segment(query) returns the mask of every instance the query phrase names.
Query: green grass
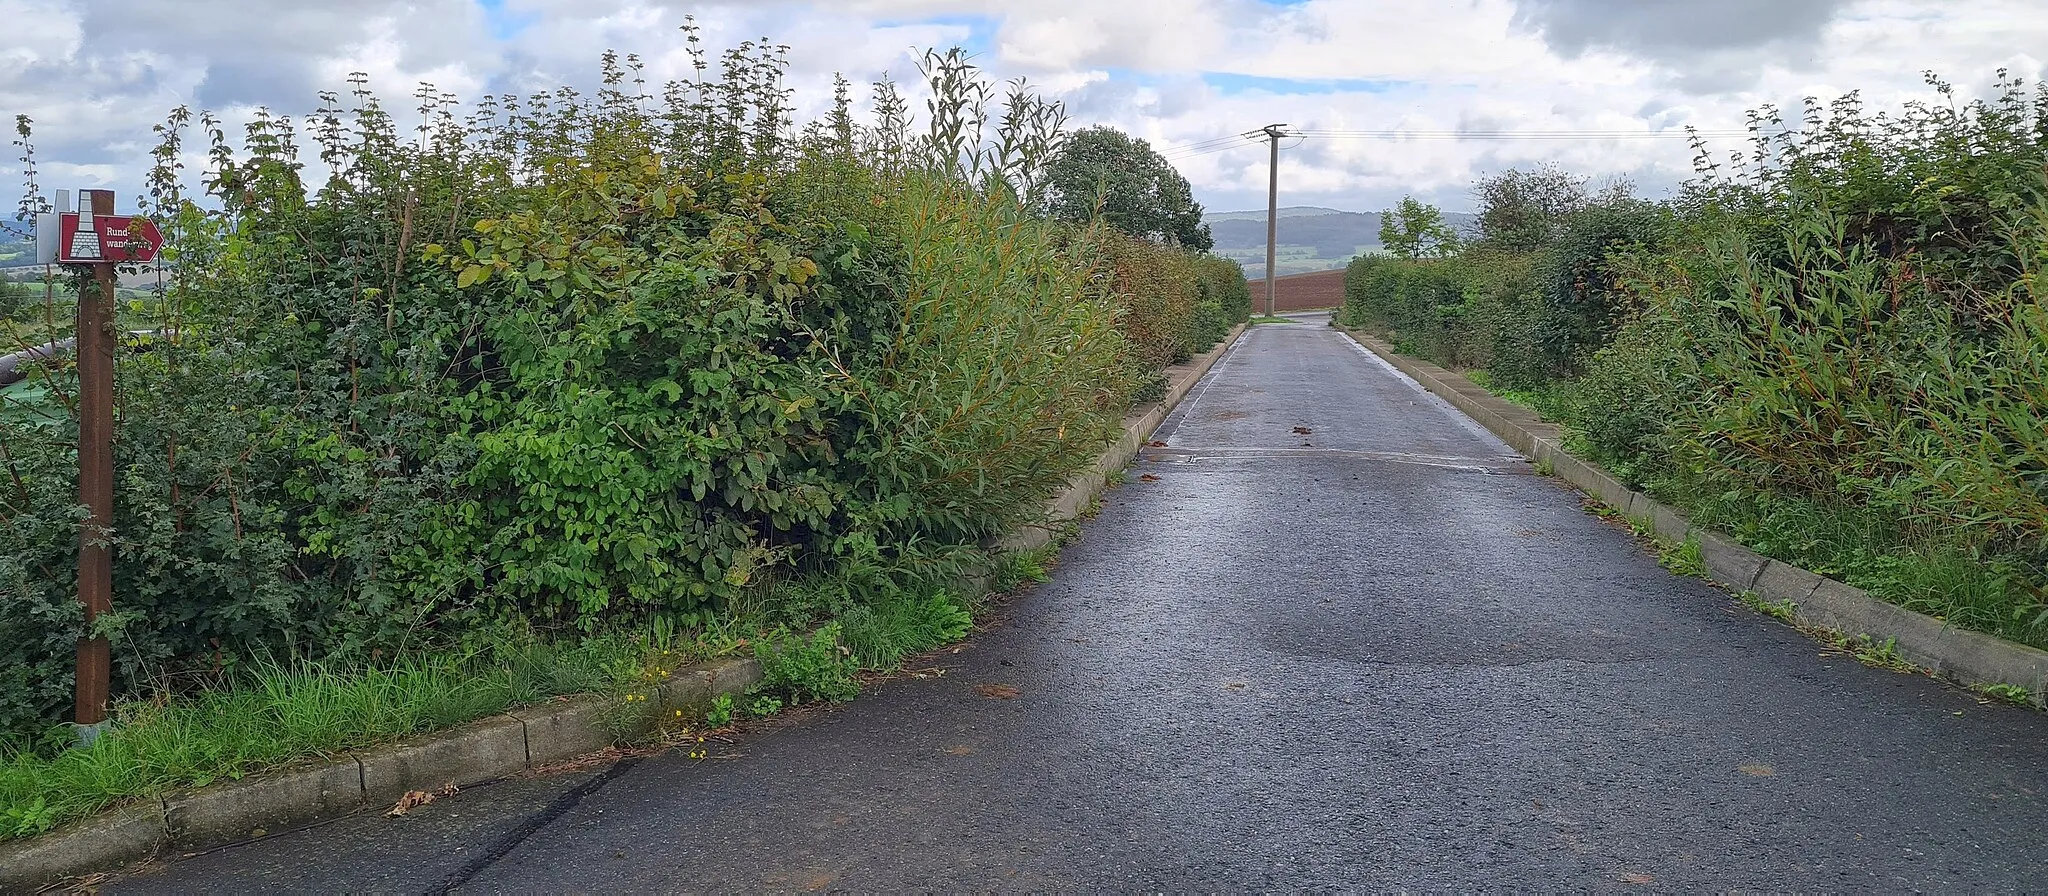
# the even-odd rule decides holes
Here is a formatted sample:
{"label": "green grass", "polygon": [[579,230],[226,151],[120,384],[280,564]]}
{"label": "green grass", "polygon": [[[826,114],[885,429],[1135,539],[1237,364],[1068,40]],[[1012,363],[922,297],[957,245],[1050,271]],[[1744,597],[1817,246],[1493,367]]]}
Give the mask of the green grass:
{"label": "green grass", "polygon": [[1797,608],[1795,603],[1789,599],[1775,601],[1769,600],[1752,591],[1744,591],[1736,596],[1746,606],[1762,614],[1786,623],[1793,623]]}
{"label": "green grass", "polygon": [[1286,317],[1280,316],[1257,315],[1249,319],[1250,324],[1254,325],[1269,324],[1291,324],[1300,322]]}
{"label": "green grass", "polygon": [[308,663],[261,666],[233,686],[179,698],[122,704],[115,711],[115,725],[92,745],[53,752],[48,747],[70,735],[67,729],[53,729],[42,750],[16,750],[0,757],[0,840],[32,836],[62,823],[128,802],[247,776],[299,760],[325,757],[415,734],[439,730],[563,694],[616,691],[629,685],[650,650],[644,643],[599,639],[571,645],[532,644],[469,657],[417,657],[382,668],[358,669]]}
{"label": "green grass", "polygon": [[1537,413],[1547,421],[1556,422],[1566,418],[1567,386],[1551,383],[1524,389],[1505,388],[1496,382],[1492,374],[1484,369],[1475,369],[1464,372],[1467,379],[1499,398]]}
{"label": "green grass", "polygon": [[1883,510],[1663,482],[1652,484],[1653,494],[1685,509],[1697,524],[1729,533],[1739,542],[1776,560],[1851,584],[1880,599],[1967,628],[2038,648],[2048,648],[2048,606],[2034,584],[2039,573],[2017,558],[1978,555],[1949,541],[1945,532],[1906,522]]}
{"label": "green grass", "polygon": [[1974,685],[1974,690],[1988,698],[2002,700],[2030,707],[2035,705],[2034,696],[2026,687],[2009,684]]}
{"label": "green grass", "polygon": [[898,669],[904,657],[960,640],[971,631],[983,588],[962,586],[970,564],[984,569],[996,594],[1048,579],[1057,547],[991,557],[976,551],[936,552],[862,576],[823,577],[777,585],[781,606],[805,606],[801,616],[772,616],[763,608],[735,608],[734,615],[702,631],[680,633],[658,625],[648,635],[549,643],[527,637],[484,652],[461,655],[419,655],[377,668],[314,664],[263,664],[206,690],[117,705],[114,726],[89,747],[76,747],[69,727],[55,726],[36,744],[0,744],[0,840],[28,837],[113,807],[446,728],[561,695],[596,693],[618,697],[620,734],[634,730],[635,713],[674,668],[703,658],[747,650],[763,661],[766,680],[756,693],[721,706],[727,722],[740,711],[756,717],[800,702],[849,700],[858,690],[857,671]]}

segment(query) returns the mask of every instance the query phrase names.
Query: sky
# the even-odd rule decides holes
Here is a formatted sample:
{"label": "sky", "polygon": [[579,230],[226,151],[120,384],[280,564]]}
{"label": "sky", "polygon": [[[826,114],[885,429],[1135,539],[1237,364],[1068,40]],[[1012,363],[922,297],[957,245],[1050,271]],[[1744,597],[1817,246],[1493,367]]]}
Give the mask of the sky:
{"label": "sky", "polygon": [[[109,187],[132,196],[148,163],[152,125],[180,103],[240,122],[257,106],[298,117],[315,108],[319,90],[346,90],[349,72],[363,71],[391,106],[402,106],[421,80],[463,97],[595,83],[601,52],[639,53],[655,83],[687,72],[679,25],[693,15],[714,49],[759,37],[788,46],[799,117],[816,116],[829,101],[835,71],[863,85],[886,73],[910,82],[923,47],[964,46],[994,78],[1024,77],[1064,103],[1075,126],[1117,126],[1167,152],[1211,211],[1264,208],[1268,159],[1263,143],[1213,141],[1276,123],[1323,131],[1554,132],[1591,136],[1519,140],[1308,137],[1283,141],[1281,204],[1378,211],[1411,194],[1453,211],[1470,211],[1475,178],[1551,161],[1598,181],[1624,176],[1654,196],[1690,176],[1693,153],[1682,138],[1615,138],[1601,134],[1741,130],[1748,109],[1858,91],[1876,108],[1930,97],[1921,72],[1936,71],[1968,95],[1988,94],[1997,70],[2039,79],[2048,53],[2048,0],[838,0],[113,0],[0,0],[0,113],[33,117],[45,188]],[[21,167],[8,155],[0,196],[13,196]],[[1725,153],[1741,146],[1731,137],[1714,142]]]}

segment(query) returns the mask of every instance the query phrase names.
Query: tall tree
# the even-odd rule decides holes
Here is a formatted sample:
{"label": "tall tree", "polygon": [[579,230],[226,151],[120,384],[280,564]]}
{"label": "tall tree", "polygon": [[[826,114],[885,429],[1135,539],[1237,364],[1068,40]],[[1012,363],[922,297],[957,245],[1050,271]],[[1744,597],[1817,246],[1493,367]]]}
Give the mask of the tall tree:
{"label": "tall tree", "polygon": [[1445,257],[1454,253],[1457,247],[1457,234],[1444,220],[1441,210],[1406,195],[1395,209],[1382,212],[1379,234],[1382,245],[1390,254],[1409,259]]}
{"label": "tall tree", "polygon": [[1531,171],[1513,169],[1478,182],[1476,190],[1479,201],[1478,242],[1491,248],[1517,252],[1534,252],[1560,236],[1571,216],[1589,204],[1586,179],[1548,164]]}
{"label": "tall tree", "polygon": [[1144,141],[1109,127],[1093,127],[1072,134],[1046,167],[1039,211],[1054,219],[1082,223],[1093,220],[1098,213],[1105,222],[1132,235],[1206,252],[1215,245],[1208,226],[1202,222],[1202,207],[1192,199],[1190,183]]}

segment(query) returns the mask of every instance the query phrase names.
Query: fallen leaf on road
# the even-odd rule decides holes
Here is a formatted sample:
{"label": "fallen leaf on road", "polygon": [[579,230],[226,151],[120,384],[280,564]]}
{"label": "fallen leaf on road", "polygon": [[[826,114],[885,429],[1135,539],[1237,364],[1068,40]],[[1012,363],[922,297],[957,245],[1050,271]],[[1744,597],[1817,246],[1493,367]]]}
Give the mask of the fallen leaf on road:
{"label": "fallen leaf on road", "polygon": [[1758,764],[1740,766],[1739,770],[1748,775],[1756,777],[1771,777],[1775,775],[1775,770],[1771,766]]}
{"label": "fallen leaf on road", "polygon": [[423,791],[409,791],[398,800],[394,807],[385,813],[387,817],[401,817],[411,810],[430,803],[437,798],[434,794]]}
{"label": "fallen leaf on road", "polygon": [[1150,473],[1141,475],[1140,480],[1146,482],[1155,482],[1160,481],[1160,477]]}
{"label": "fallen leaf on road", "polygon": [[1645,873],[1634,872],[1625,874],[1620,877],[1620,882],[1628,884],[1635,884],[1644,885],[1656,883],[1656,878],[1652,875]]}
{"label": "fallen leaf on road", "polygon": [[1148,447],[1158,448],[1167,447],[1167,443],[1163,441],[1153,440],[1148,443]]}
{"label": "fallen leaf on road", "polygon": [[1020,691],[1013,686],[1002,684],[984,684],[976,687],[976,691],[979,695],[990,699],[1009,700],[1014,699],[1020,695]]}
{"label": "fallen leaf on road", "polygon": [[1312,433],[1313,429],[1303,426],[1295,426],[1292,431],[1296,434],[1306,435]]}

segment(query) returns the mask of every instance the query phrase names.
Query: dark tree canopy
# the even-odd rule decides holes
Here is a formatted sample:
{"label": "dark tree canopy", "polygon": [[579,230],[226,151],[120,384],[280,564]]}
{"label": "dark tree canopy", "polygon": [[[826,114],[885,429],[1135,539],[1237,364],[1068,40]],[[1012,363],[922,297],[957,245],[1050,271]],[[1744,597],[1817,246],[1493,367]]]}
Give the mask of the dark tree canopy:
{"label": "dark tree canopy", "polygon": [[1479,181],[1476,192],[1479,203],[1477,242],[1486,247],[1515,252],[1533,252],[1547,245],[1559,235],[1570,217],[1589,204],[1586,179],[1547,164],[1530,171],[1515,169]]}
{"label": "dark tree canopy", "polygon": [[1095,219],[1099,203],[1101,218],[1112,226],[1132,235],[1206,252],[1215,244],[1208,227],[1202,221],[1203,208],[1193,200],[1189,182],[1144,141],[1107,126],[1081,130],[1068,139],[1046,167],[1041,211],[1052,218],[1081,224]]}

